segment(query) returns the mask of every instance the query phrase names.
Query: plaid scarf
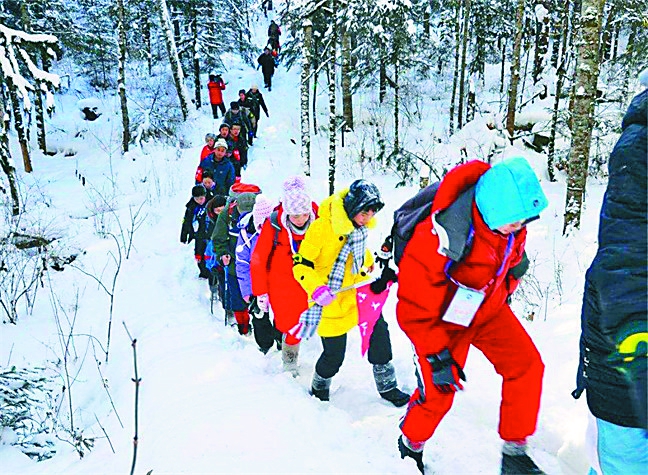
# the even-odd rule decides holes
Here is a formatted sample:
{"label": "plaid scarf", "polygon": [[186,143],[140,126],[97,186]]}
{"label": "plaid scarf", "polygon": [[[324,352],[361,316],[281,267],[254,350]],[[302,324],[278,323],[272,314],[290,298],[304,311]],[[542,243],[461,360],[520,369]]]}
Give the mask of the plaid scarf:
{"label": "plaid scarf", "polygon": [[[345,272],[346,262],[351,253],[353,257],[352,273],[357,275],[360,271],[364,260],[368,232],[365,226],[363,227],[355,228],[347,237],[347,241],[342,248],[330,272],[328,284],[333,293],[341,288]],[[300,337],[307,337],[312,336],[321,318],[323,307],[317,304],[314,304],[300,315],[300,320],[303,330],[300,334]]]}

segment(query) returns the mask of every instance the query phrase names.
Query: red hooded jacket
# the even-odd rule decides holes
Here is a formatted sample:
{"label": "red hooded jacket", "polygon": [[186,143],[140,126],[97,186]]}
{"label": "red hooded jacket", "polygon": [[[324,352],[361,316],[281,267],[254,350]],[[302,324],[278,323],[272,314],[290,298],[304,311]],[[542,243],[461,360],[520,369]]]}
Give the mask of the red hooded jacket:
{"label": "red hooded jacket", "polygon": [[225,83],[222,80],[218,82],[214,81],[209,81],[207,85],[209,93],[210,103],[213,104],[223,104],[223,99],[222,92],[226,87]]}
{"label": "red hooded jacket", "polygon": [[[252,255],[250,266],[253,295],[259,295],[268,294],[270,303],[274,313],[276,326],[282,333],[286,333],[299,322],[299,317],[308,307],[308,301],[307,294],[293,276],[293,254],[298,251],[291,249],[290,239],[288,235],[289,231],[282,223],[283,208],[279,204],[278,211],[278,222],[281,228],[278,234],[278,242],[273,253],[272,249],[276,231],[272,225],[270,219],[266,220],[263,226]],[[305,236],[292,233],[293,242],[301,242]],[[313,202],[313,211],[317,217],[317,205]]]}
{"label": "red hooded jacket", "polygon": [[[419,355],[429,355],[437,353],[448,347],[451,339],[463,333],[468,337],[471,332],[457,332],[463,327],[440,320],[458,287],[446,277],[445,268],[449,258],[439,253],[439,239],[433,228],[431,215],[416,226],[414,233],[406,247],[399,268],[397,316],[399,324],[414,345]],[[526,227],[515,234],[511,250],[502,266],[508,242],[508,237],[490,230],[484,222],[473,200],[472,209],[472,222],[474,233],[469,255],[449,268],[453,278],[464,285],[476,289],[486,288],[485,297],[470,326],[473,330],[489,319],[497,318],[499,309],[506,304],[507,297],[515,288],[518,282],[507,272],[521,261],[526,238]],[[475,183],[491,166],[483,162],[473,160],[450,171],[443,180],[432,204],[432,213],[445,209],[456,200],[459,195]]]}

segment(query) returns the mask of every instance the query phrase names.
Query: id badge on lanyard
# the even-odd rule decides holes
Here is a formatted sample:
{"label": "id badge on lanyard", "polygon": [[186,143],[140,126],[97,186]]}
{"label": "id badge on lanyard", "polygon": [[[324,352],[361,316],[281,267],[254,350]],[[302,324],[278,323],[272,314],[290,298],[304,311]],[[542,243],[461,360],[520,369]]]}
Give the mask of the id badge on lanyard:
{"label": "id badge on lanyard", "polygon": [[485,298],[485,293],[488,288],[503,271],[505,265],[510,253],[514,239],[513,235],[509,234],[507,246],[503,260],[495,278],[491,279],[483,288],[479,290],[470,288],[458,282],[450,276],[449,271],[452,262],[448,262],[445,268],[445,272],[448,279],[457,285],[457,290],[442,318],[443,321],[467,327],[471,324],[476,314]]}

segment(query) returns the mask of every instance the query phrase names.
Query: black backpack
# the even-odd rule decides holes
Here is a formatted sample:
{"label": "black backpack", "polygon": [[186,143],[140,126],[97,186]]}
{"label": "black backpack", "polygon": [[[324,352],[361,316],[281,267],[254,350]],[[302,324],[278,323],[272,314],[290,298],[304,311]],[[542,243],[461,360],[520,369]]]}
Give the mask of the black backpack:
{"label": "black backpack", "polygon": [[[430,215],[432,205],[441,182],[435,182],[420,191],[394,212],[393,224],[390,235],[383,245],[383,252],[392,251],[394,262],[398,266],[402,258],[405,249],[417,225]],[[444,255],[457,262],[469,253],[472,242],[472,230],[471,209],[474,196],[474,186],[462,193],[457,200],[446,209],[441,211],[435,215],[435,221],[441,224],[451,237],[447,246],[441,250]],[[467,220],[459,221],[451,217],[456,215],[467,216]]]}

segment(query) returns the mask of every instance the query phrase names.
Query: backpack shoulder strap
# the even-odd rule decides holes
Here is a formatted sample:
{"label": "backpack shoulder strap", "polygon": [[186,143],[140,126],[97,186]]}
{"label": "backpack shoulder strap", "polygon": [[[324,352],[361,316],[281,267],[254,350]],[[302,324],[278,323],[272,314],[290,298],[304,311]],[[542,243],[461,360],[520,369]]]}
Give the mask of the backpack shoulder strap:
{"label": "backpack shoulder strap", "polygon": [[274,230],[273,244],[266,263],[266,269],[269,270],[271,261],[274,254],[276,248],[279,242],[278,240],[281,227],[278,220],[278,210],[274,210],[270,216],[270,223]]}

